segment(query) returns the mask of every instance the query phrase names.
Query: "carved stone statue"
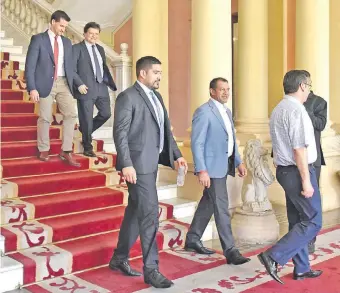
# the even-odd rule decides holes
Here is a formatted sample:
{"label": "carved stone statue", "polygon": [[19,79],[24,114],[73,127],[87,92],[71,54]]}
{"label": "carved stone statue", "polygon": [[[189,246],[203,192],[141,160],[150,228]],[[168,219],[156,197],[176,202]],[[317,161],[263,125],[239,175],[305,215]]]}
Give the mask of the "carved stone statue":
{"label": "carved stone statue", "polygon": [[246,165],[248,173],[244,180],[241,193],[243,202],[242,206],[236,209],[232,219],[232,227],[235,240],[239,245],[246,244],[270,244],[277,240],[279,236],[279,225],[269,200],[267,190],[268,186],[274,182],[275,178],[269,166],[267,157],[268,151],[262,145],[260,140],[256,139],[251,139],[246,144],[243,154],[243,159]]}
{"label": "carved stone statue", "polygon": [[244,159],[248,172],[247,176],[244,180],[242,191],[242,198],[243,204],[242,209],[246,211],[262,212],[272,210],[272,207],[267,195],[267,187],[275,181],[275,177],[270,168],[267,161],[268,150],[262,147],[261,141],[257,139],[253,139],[248,141],[245,147],[244,152]]}

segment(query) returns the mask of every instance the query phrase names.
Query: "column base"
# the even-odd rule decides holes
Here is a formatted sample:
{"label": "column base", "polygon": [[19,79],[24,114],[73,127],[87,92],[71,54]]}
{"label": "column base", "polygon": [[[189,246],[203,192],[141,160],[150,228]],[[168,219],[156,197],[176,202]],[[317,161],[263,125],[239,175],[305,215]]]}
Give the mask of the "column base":
{"label": "column base", "polygon": [[237,245],[245,245],[243,244],[251,245],[266,244],[270,244],[276,241],[279,237],[279,224],[273,211],[257,212],[249,212],[245,211],[241,208],[236,208],[231,222],[232,226],[233,234]]}
{"label": "column base", "polygon": [[332,122],[328,122],[324,130],[321,135],[321,140],[323,152],[325,157],[327,157],[340,156],[340,136],[339,132],[336,131],[336,128],[339,127],[337,124],[333,124]]}
{"label": "column base", "polygon": [[326,166],[322,166],[320,180],[320,190],[322,201],[322,210],[327,211],[335,209],[340,207],[340,179],[338,175],[340,171],[340,134],[334,130],[335,125],[330,122],[322,133],[322,145],[324,157],[326,162]]}
{"label": "column base", "polygon": [[335,131],[336,134],[340,135],[340,122],[334,122],[336,123],[332,124],[331,128]]}
{"label": "column base", "polygon": [[246,142],[251,139],[259,139],[264,143],[270,141],[269,124],[269,120],[267,119],[255,119],[251,121],[247,120],[239,119],[235,122],[237,132],[236,136],[238,140],[239,140],[241,145],[245,145]]}

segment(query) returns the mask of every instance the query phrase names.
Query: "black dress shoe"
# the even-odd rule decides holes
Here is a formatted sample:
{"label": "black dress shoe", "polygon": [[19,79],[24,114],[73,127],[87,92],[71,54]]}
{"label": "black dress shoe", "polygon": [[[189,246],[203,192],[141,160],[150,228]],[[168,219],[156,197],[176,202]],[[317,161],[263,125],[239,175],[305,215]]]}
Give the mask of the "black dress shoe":
{"label": "black dress shoe", "polygon": [[208,255],[213,254],[216,252],[214,251],[209,249],[203,246],[202,242],[201,241],[197,241],[199,242],[196,242],[188,244],[186,243],[184,248],[186,251],[190,251],[197,252],[199,254],[203,254]]}
{"label": "black dress shoe", "polygon": [[234,249],[228,253],[227,258],[227,264],[241,265],[242,264],[246,263],[250,261],[250,258],[247,258],[241,255],[241,254],[238,249]]}
{"label": "black dress shoe", "polygon": [[323,272],[324,271],[318,270],[314,270],[316,271],[311,270],[308,272],[300,274],[295,274],[294,272],[293,279],[296,280],[302,280],[306,278],[316,278],[320,276]]}
{"label": "black dress shoe", "polygon": [[167,288],[171,287],[174,283],[161,274],[158,269],[155,269],[148,273],[144,273],[144,282],[147,284],[151,285],[156,288]]}
{"label": "black dress shoe", "polygon": [[96,157],[96,154],[92,151],[94,150],[89,150],[85,151],[84,149],[83,155],[89,157]]}
{"label": "black dress shoe", "polygon": [[119,261],[114,258],[112,258],[109,264],[109,268],[112,270],[118,270],[122,272],[124,274],[128,276],[133,276],[135,277],[143,275],[140,272],[133,270],[128,262],[129,261],[122,261],[124,262]]}
{"label": "black dress shoe", "polygon": [[258,258],[263,265],[265,266],[266,270],[271,277],[278,282],[282,284],[284,284],[285,283],[281,280],[277,274],[277,263],[265,252],[263,252],[258,255]]}

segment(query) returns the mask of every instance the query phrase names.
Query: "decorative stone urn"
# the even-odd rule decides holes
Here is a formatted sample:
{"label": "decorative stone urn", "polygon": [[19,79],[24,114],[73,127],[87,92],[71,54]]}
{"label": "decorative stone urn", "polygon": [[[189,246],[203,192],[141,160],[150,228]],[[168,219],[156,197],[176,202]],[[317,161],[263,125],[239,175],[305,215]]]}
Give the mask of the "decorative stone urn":
{"label": "decorative stone urn", "polygon": [[244,151],[244,159],[248,173],[244,180],[242,190],[242,206],[236,209],[231,222],[235,240],[238,245],[249,244],[269,244],[275,242],[279,236],[279,225],[268,197],[267,191],[267,187],[275,181],[275,177],[268,164],[268,150],[262,147],[260,139],[251,139],[246,144]]}

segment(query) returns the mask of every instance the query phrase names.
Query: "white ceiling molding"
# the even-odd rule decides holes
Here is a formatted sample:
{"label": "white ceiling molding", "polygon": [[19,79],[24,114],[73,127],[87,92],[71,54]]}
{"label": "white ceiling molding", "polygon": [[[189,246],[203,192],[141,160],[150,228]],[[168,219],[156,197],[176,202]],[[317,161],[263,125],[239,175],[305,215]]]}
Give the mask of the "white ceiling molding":
{"label": "white ceiling molding", "polygon": [[58,9],[63,10],[71,17],[71,21],[79,26],[83,27],[87,22],[94,21],[100,24],[103,29],[111,28],[113,32],[124,22],[129,18],[132,12],[132,0],[71,0],[50,0],[51,4],[56,10]]}

